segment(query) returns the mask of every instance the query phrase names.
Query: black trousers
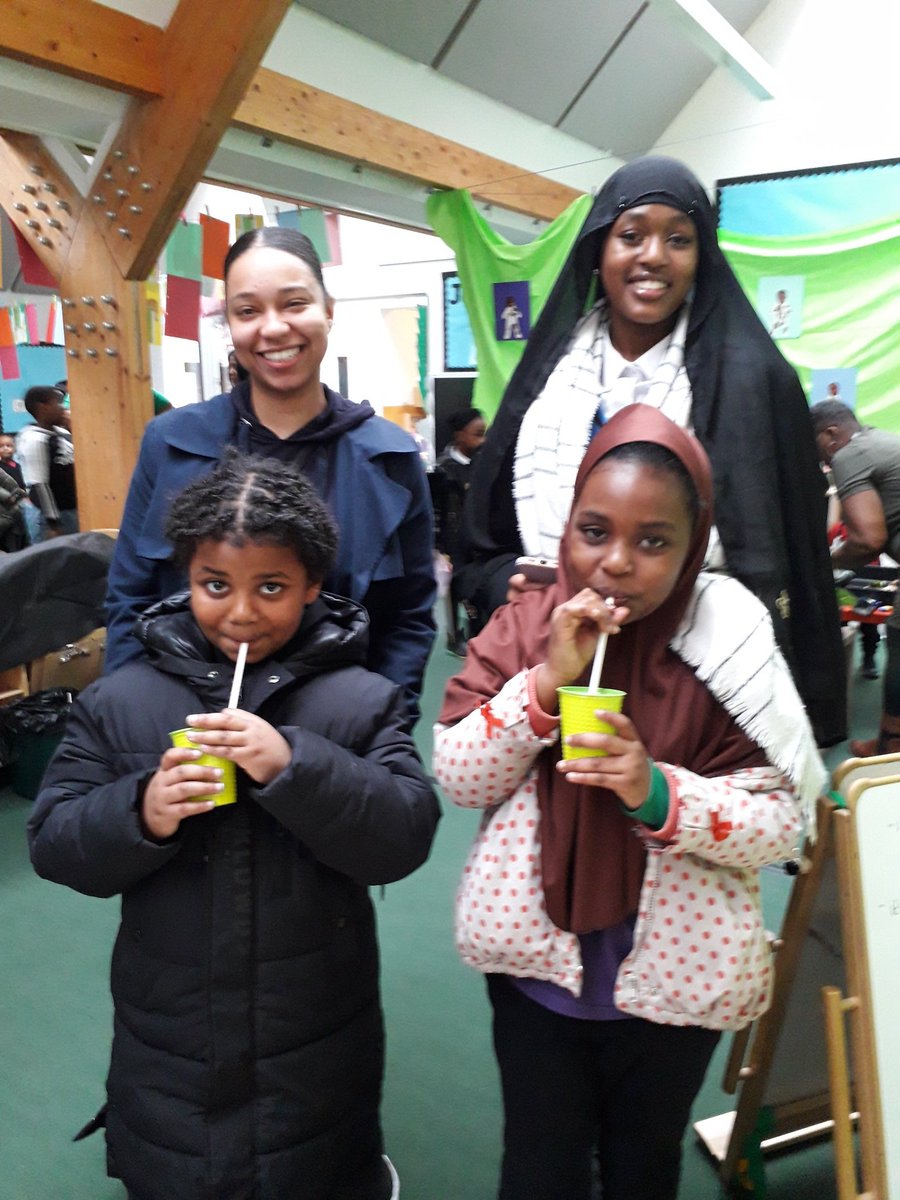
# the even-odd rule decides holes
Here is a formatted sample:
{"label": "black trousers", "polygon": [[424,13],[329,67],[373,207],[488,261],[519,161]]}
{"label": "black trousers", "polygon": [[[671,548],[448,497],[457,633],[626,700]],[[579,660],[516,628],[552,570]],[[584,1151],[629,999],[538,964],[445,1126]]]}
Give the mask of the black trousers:
{"label": "black trousers", "polygon": [[487,982],[494,1013],[494,1044],[501,1075],[505,1117],[503,1162],[498,1200],[590,1200],[595,1194],[595,1171],[599,1168],[602,1200],[676,1200],[681,1161],[681,1143],[693,1104],[720,1034],[695,1027],[662,1026],[642,1020],[588,1021],[557,1015],[525,997],[504,975],[490,975]]}

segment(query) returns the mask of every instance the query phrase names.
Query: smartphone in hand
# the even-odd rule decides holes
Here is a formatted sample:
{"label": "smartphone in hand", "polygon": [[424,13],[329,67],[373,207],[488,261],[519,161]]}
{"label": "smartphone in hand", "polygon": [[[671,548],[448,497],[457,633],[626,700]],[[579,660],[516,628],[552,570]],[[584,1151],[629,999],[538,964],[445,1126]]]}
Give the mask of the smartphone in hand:
{"label": "smartphone in hand", "polygon": [[532,556],[521,556],[515,560],[515,571],[523,575],[528,582],[545,586],[554,583],[557,577],[557,564],[556,560]]}

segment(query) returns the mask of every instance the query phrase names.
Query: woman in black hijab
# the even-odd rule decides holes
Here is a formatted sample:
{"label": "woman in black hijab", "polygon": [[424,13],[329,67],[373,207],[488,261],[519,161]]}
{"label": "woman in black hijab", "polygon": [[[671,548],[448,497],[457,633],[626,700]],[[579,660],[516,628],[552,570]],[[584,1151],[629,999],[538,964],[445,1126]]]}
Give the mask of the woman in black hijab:
{"label": "woman in black hijab", "polygon": [[715,215],[699,181],[681,164],[669,158],[648,157],[623,166],[602,187],[535,327],[476,462],[466,503],[470,557],[482,566],[480,587],[471,599],[487,613],[503,601],[517,554],[553,557],[568,512],[575,472],[593,432],[618,409],[636,401],[652,404],[678,424],[694,429],[713,465],[718,538],[709,561],[739,579],[766,603],[821,745],[830,745],[846,736],[845,670],[826,534],[825,481],[818,465],[807,400],[794,370],[781,355],[742,290],[717,243]]}

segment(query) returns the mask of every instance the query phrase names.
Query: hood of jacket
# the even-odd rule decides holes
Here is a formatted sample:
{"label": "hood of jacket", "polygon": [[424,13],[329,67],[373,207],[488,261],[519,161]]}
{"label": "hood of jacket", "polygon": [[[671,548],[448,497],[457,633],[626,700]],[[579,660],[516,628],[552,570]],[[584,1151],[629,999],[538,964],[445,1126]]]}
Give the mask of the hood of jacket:
{"label": "hood of jacket", "polygon": [[[254,676],[264,676],[273,683],[272,673],[277,670],[282,686],[306,677],[350,666],[366,666],[370,618],[363,607],[343,597],[321,592],[318,599],[307,607],[297,632],[274,657],[248,667],[245,676],[245,706],[253,708]],[[134,631],[152,664],[162,672],[185,679],[211,707],[223,707],[227,700],[234,664],[211,645],[202,633],[191,612],[188,592],[180,592],[151,606],[137,620]]]}

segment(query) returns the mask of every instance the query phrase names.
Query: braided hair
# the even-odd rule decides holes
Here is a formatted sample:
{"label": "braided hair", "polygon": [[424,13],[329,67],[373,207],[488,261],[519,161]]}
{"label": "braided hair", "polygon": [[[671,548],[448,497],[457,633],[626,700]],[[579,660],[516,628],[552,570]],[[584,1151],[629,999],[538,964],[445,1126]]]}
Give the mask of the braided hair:
{"label": "braided hair", "polygon": [[283,546],[293,551],[312,583],[320,583],[328,573],[334,561],[337,547],[337,528],[326,508],[310,483],[291,466],[274,460],[245,456],[230,448],[208,475],[194,481],[174,499],[165,528],[166,537],[172,542],[176,561],[186,568],[202,541],[228,542],[237,547],[249,542]]}

